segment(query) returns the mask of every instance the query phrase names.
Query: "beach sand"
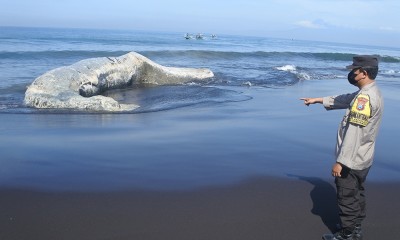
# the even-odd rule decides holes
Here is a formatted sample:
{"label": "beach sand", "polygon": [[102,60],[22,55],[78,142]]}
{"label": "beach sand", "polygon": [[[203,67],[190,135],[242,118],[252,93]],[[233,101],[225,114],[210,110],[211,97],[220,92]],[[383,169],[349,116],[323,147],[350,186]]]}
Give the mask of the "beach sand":
{"label": "beach sand", "polygon": [[[350,88],[344,80],[303,82],[285,89],[243,89],[243,94],[253,97],[250,101],[188,107],[167,111],[142,114],[101,115],[69,114],[0,114],[0,150],[1,154],[0,185],[0,240],[95,240],[148,240],[152,239],[193,240],[321,239],[322,234],[334,231],[338,218],[333,179],[329,175],[334,158],[333,154],[337,126],[344,112],[327,112],[320,106],[305,107],[299,98],[340,93]],[[377,148],[376,160],[367,181],[368,215],[364,225],[365,239],[397,239],[400,234],[400,188],[398,163],[393,162],[398,155],[396,122],[398,105],[395,101],[388,101],[384,122]],[[389,100],[398,94],[386,95]]]}
{"label": "beach sand", "polygon": [[[83,240],[96,239],[125,240],[138,239],[145,240],[152,239],[197,240],[274,239],[320,239],[321,235],[334,229],[338,219],[335,201],[335,190],[331,179],[323,179],[292,176],[286,179],[267,177],[252,178],[234,185],[205,188],[188,191],[146,191],[92,192],[48,192],[7,189],[0,189],[0,202],[1,224],[0,239],[14,240],[75,239]],[[398,183],[367,184],[368,204],[368,216],[364,224],[365,239],[397,239],[400,233],[400,195]]]}

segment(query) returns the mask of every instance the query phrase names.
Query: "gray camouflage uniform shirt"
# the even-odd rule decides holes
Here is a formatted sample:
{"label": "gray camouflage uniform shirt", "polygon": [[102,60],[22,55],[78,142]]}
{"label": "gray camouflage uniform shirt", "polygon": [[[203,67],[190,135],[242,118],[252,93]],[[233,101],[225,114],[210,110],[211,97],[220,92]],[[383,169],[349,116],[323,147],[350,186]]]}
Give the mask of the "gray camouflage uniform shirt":
{"label": "gray camouflage uniform shirt", "polygon": [[357,92],[337,96],[323,97],[323,106],[328,110],[339,109],[347,109],[344,117],[339,126],[337,137],[336,154],[336,162],[340,163],[351,169],[358,170],[366,169],[372,165],[374,154],[376,137],[378,133],[384,107],[382,95],[375,82],[374,82],[365,86]]}

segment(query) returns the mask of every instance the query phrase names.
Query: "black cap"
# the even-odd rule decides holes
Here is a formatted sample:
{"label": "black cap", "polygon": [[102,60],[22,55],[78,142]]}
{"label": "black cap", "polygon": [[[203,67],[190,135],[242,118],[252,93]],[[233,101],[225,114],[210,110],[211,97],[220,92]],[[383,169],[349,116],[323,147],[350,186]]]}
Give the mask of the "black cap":
{"label": "black cap", "polygon": [[353,57],[353,64],[346,67],[348,69],[352,69],[360,67],[378,67],[378,57],[374,55],[358,55]]}

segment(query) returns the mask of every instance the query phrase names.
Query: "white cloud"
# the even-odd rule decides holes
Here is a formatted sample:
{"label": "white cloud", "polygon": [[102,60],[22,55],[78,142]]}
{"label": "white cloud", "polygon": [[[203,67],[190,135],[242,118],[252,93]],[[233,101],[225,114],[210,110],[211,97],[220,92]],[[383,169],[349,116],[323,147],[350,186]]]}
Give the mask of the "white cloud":
{"label": "white cloud", "polygon": [[388,27],[380,27],[379,29],[383,31],[394,32],[398,31],[398,30],[392,27],[386,26]]}
{"label": "white cloud", "polygon": [[328,24],[323,21],[324,20],[319,19],[317,20],[311,21],[307,20],[304,20],[296,22],[295,25],[306,28],[317,29],[322,29],[327,28]]}

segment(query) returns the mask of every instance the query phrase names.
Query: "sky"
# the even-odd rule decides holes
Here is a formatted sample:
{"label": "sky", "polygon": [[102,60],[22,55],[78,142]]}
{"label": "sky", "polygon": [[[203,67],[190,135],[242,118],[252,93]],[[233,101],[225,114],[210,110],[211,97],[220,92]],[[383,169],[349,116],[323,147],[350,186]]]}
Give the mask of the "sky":
{"label": "sky", "polygon": [[48,27],[138,30],[191,33],[222,34],[269,37],[276,38],[311,40],[381,46],[399,47],[400,41],[400,1],[394,0],[277,0],[132,0],[0,0],[0,26]]}

